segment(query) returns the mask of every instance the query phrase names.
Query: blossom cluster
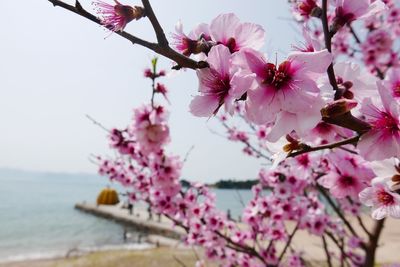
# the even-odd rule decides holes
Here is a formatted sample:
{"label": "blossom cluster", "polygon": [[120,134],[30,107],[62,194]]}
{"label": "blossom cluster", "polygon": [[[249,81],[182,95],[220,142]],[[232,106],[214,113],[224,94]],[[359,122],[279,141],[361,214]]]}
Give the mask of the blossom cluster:
{"label": "blossom cluster", "polygon": [[[227,140],[244,144],[243,153],[268,161],[270,167],[259,171],[259,184],[252,188],[253,197],[243,210],[243,224],[234,221],[215,207],[215,193],[202,184],[194,183],[186,189],[179,183],[183,160],[166,152],[166,145],[170,142],[167,107],[155,103],[154,96],[160,93],[168,101],[166,85],[154,82],[166,73],[156,69],[157,60],[152,62],[152,68],[145,71],[145,77],[152,80],[153,87],[151,103],[135,109],[133,119],[127,128],[110,130],[111,147],[120,154],[117,160],[99,158],[99,172],[131,189],[130,201],[146,201],[156,212],[166,216],[188,232],[183,241],[190,245],[203,246],[208,258],[218,260],[222,266],[305,266],[307,258],[305,251],[291,247],[293,236],[300,231],[304,231],[323,240],[328,262],[334,261],[351,266],[372,266],[377,244],[367,243],[379,237],[380,231],[373,233],[364,226],[362,204],[371,208],[371,217],[382,222],[385,217],[400,218],[400,70],[398,54],[400,3],[392,0],[339,0],[335,1],[291,0],[290,7],[303,32],[303,43],[293,44],[293,50],[282,60],[272,59],[261,52],[266,36],[261,25],[241,21],[232,13],[219,15],[208,24],[202,23],[186,35],[180,22],[172,36],[175,50],[189,58],[206,62],[207,67],[196,70],[199,82],[198,93],[190,103],[190,111],[193,115],[207,118],[216,116],[226,130]],[[113,10],[108,6],[98,6],[123,21],[104,20],[105,25],[115,24],[113,31],[121,31],[132,18],[120,12],[121,8],[131,10],[117,2]],[[359,234],[349,217],[356,218],[365,235]],[[237,119],[245,121],[246,129],[234,125]],[[325,238],[336,244],[337,251],[328,247]]]}

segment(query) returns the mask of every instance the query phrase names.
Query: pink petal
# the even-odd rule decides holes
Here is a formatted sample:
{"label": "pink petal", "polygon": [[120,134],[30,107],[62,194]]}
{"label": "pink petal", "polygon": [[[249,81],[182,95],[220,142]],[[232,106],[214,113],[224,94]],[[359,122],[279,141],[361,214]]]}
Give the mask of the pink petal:
{"label": "pink petal", "polygon": [[278,101],[276,101],[274,89],[266,87],[257,87],[256,89],[247,91],[248,95],[248,98],[246,102],[246,115],[249,120],[257,124],[262,124],[273,121],[276,115],[280,110],[280,105]]}
{"label": "pink petal", "polygon": [[239,48],[247,47],[248,48],[252,48],[257,50],[261,49],[264,44],[265,35],[265,31],[264,30],[260,25],[252,23],[241,23],[235,32],[235,39],[238,46],[239,44]]}
{"label": "pink petal", "polygon": [[387,210],[385,206],[380,206],[382,207],[378,207],[373,210],[371,215],[372,215],[373,218],[377,220],[380,220],[386,217],[387,215]]}
{"label": "pink petal", "polygon": [[365,19],[369,17],[374,16],[383,11],[383,10],[387,10],[388,8],[381,0],[377,0],[370,4],[369,5],[367,11],[360,15],[359,19]]}
{"label": "pink petal", "polygon": [[212,47],[208,55],[208,57],[207,61],[210,65],[210,69],[211,68],[215,70],[223,76],[225,76],[229,74],[229,61],[231,54],[229,50],[226,46],[222,45],[218,45]]}
{"label": "pink petal", "polygon": [[347,13],[351,13],[358,17],[366,12],[370,4],[370,0],[355,0],[357,1],[351,0],[346,0],[344,1],[343,2],[343,8],[346,14]]}
{"label": "pink petal", "polygon": [[266,59],[265,59],[263,54],[255,50],[251,49],[244,49],[239,52],[235,53],[232,59],[232,64],[240,67],[241,68],[249,69],[250,71],[254,73],[259,77],[264,77],[264,72],[265,66],[267,63]]}
{"label": "pink petal", "polygon": [[396,204],[390,207],[389,208],[389,212],[388,212],[391,217],[399,219],[400,217],[400,205],[398,204]]}
{"label": "pink petal", "polygon": [[211,90],[207,85],[208,77],[212,76],[211,75],[211,73],[210,68],[205,68],[203,69],[197,70],[196,73],[198,77],[199,81],[199,87],[198,91],[206,94],[212,92],[212,88]]}
{"label": "pink petal", "polygon": [[283,88],[276,93],[277,97],[279,100],[282,106],[286,111],[294,113],[299,112],[305,111],[309,110],[312,106],[317,100],[319,91],[315,83],[311,80],[306,79],[304,80],[294,81],[289,84],[286,88]]}
{"label": "pink petal", "polygon": [[197,26],[189,33],[189,37],[196,40],[197,39],[202,35],[204,35],[206,37],[210,37],[209,25],[204,23],[202,23]]}
{"label": "pink petal", "polygon": [[372,102],[371,98],[368,97],[363,100],[360,112],[368,117],[373,118],[380,118],[381,116],[381,114],[379,110]]}
{"label": "pink petal", "polygon": [[255,79],[255,74],[247,73],[243,71],[234,74],[230,82],[231,84],[231,88],[229,91],[229,95],[230,95],[238,99],[247,91],[251,89],[253,89],[256,84]]}
{"label": "pink petal", "polygon": [[219,102],[218,98],[214,96],[195,96],[193,100],[191,101],[190,106],[190,112],[194,115],[200,117],[208,117],[212,116],[216,109],[218,108]]}
{"label": "pink petal", "polygon": [[324,73],[332,62],[332,57],[331,53],[327,52],[329,51],[325,49],[320,51],[314,52],[301,52],[297,51],[293,52],[289,55],[288,60],[295,62],[300,68],[307,72]]}
{"label": "pink petal", "polygon": [[364,157],[367,161],[377,160],[381,160],[389,158],[395,156],[400,156],[400,138],[397,133],[397,135],[391,135],[390,133],[386,133],[379,130],[371,130],[362,136],[357,146],[360,151],[360,155]]}
{"label": "pink petal", "polygon": [[215,41],[225,43],[229,38],[234,37],[235,31],[238,26],[239,26],[240,22],[239,18],[234,14],[233,13],[229,13],[227,14],[222,14],[213,19],[210,25],[210,32],[211,36]]}
{"label": "pink petal", "polygon": [[291,132],[298,122],[295,114],[288,113],[288,112],[283,111],[278,113],[274,126],[272,127],[270,132],[267,136],[267,140],[271,142],[275,142],[281,137]]}
{"label": "pink petal", "polygon": [[368,187],[359,193],[359,196],[360,202],[367,206],[373,206],[373,197],[374,191],[372,187]]}
{"label": "pink petal", "polygon": [[399,104],[397,101],[393,101],[393,96],[392,96],[390,88],[386,88],[384,85],[384,82],[378,81],[377,83],[378,89],[382,102],[383,105],[386,111],[390,113],[395,119],[399,119]]}

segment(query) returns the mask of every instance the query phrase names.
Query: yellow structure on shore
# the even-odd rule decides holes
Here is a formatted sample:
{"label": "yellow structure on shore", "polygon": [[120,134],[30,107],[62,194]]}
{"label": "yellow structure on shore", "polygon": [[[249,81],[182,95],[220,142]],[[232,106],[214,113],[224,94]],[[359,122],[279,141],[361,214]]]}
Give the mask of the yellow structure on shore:
{"label": "yellow structure on shore", "polygon": [[108,187],[101,191],[97,198],[97,205],[114,205],[119,203],[119,199],[118,194],[115,190]]}

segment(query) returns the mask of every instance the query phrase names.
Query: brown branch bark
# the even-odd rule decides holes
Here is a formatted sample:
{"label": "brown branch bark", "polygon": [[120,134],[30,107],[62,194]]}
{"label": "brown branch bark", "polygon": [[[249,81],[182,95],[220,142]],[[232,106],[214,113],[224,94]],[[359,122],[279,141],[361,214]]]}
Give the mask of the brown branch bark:
{"label": "brown branch bark", "polygon": [[331,257],[329,252],[328,245],[328,244],[326,240],[325,235],[322,235],[322,237],[323,245],[326,256],[328,267],[332,267]]}
{"label": "brown branch bark", "polygon": [[158,44],[163,47],[168,47],[169,44],[162,27],[161,26],[153,10],[149,0],[142,0],[142,3],[145,9],[145,13],[152,25],[157,38]]}
{"label": "brown branch bark", "polygon": [[339,142],[329,144],[313,147],[306,146],[304,149],[295,152],[289,153],[287,157],[295,157],[302,154],[326,149],[330,149],[337,148],[344,145],[349,144],[355,144],[358,142],[359,138],[359,136],[356,136],[351,138],[343,140]]}
{"label": "brown branch bark", "polygon": [[371,126],[366,122],[355,117],[349,112],[346,113],[332,118],[330,117],[322,117],[323,121],[327,123],[332,124],[346,128],[355,131],[359,134],[363,134],[370,130]]}
{"label": "brown branch bark", "polygon": [[369,237],[369,241],[367,245],[366,246],[366,257],[365,262],[363,266],[366,267],[373,267],[375,266],[375,262],[376,250],[378,246],[378,242],[382,231],[384,227],[385,219],[383,219],[375,222],[375,224],[371,232],[371,236]]}
{"label": "brown branch bark", "polygon": [[[172,60],[178,64],[178,66],[175,66],[176,69],[183,68],[197,69],[209,67],[208,66],[207,62],[201,61],[198,62],[187,57],[181,54],[169,47],[168,42],[162,29],[157,20],[152,18],[150,21],[152,22],[154,30],[156,31],[157,38],[160,43],[155,43],[147,41],[128,33],[124,31],[114,32],[118,35],[128,40],[133,44],[139,45],[154,51],[154,52]],[[103,26],[99,18],[90,13],[83,8],[77,0],[75,6],[67,4],[65,2],[58,0],[47,0],[51,3],[56,7],[57,6],[67,10],[78,15],[87,19],[99,25]],[[151,11],[151,14],[154,15],[154,12]],[[150,14],[146,13],[148,16],[152,16]],[[144,3],[149,1],[143,0]],[[147,9],[146,12],[150,12]]]}
{"label": "brown branch bark", "polygon": [[348,229],[351,233],[351,234],[355,236],[359,236],[354,229],[350,223],[345,217],[344,215],[339,208],[338,208],[330,197],[325,190],[325,189],[318,185],[316,185],[317,190],[323,195],[333,209],[342,220]]}
{"label": "brown branch bark", "polygon": [[[327,0],[323,0],[322,3],[322,13],[321,18],[324,35],[325,44],[326,48],[329,52],[331,52],[332,40],[333,34],[330,32],[328,23],[327,12],[328,7],[327,4]],[[337,84],[336,77],[334,72],[333,63],[331,63],[328,68],[327,72],[329,79],[331,85],[335,91],[335,100],[339,99],[341,95],[340,91]]]}
{"label": "brown branch bark", "polygon": [[285,254],[291,243],[294,236],[299,228],[299,223],[298,223],[290,235],[288,240],[287,240],[286,244],[279,257],[278,260],[277,266],[279,266]]}

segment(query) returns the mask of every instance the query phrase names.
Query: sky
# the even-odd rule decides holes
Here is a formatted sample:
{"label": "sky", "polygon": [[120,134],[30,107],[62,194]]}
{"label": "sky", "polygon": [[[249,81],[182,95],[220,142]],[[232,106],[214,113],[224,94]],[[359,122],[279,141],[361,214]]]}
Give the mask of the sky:
{"label": "sky", "polygon": [[[109,34],[104,28],[58,7],[54,7],[46,0],[20,0],[1,3],[3,11],[0,20],[2,27],[0,46],[0,167],[39,171],[78,173],[96,173],[96,166],[87,159],[91,155],[114,155],[108,146],[107,133],[86,118],[86,113],[108,128],[124,127],[130,122],[133,108],[150,101],[150,82],[142,77],[143,70],[149,65],[154,53],[131,43],[115,34],[105,39]],[[183,169],[183,178],[206,182],[227,178],[244,179],[255,178],[263,162],[243,155],[239,144],[233,144],[209,130],[223,133],[215,119],[196,118],[188,112],[189,103],[198,90],[198,82],[194,71],[189,70],[172,75],[162,81],[169,87],[171,139],[168,150],[183,157],[194,146]],[[300,37],[290,19],[287,1],[277,0],[255,0],[251,1],[223,0],[214,1],[152,0],[153,8],[167,35],[172,32],[177,21],[181,20],[187,33],[196,25],[203,22],[208,23],[219,14],[233,12],[244,22],[253,22],[262,25],[266,31],[266,44],[262,52],[278,56],[278,60],[284,58],[290,48]],[[126,31],[153,42],[155,38],[150,23],[145,19],[128,24]],[[159,58],[160,66],[168,70],[171,66],[169,59]],[[93,12],[91,1],[82,0],[81,4],[89,11]],[[125,4],[139,5],[141,1],[121,0]]]}

